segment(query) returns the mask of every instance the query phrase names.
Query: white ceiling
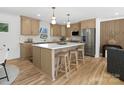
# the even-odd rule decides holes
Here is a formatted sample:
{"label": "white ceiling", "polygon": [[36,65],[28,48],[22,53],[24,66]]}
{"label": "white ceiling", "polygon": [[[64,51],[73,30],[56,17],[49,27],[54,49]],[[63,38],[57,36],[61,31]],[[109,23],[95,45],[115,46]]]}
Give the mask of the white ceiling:
{"label": "white ceiling", "polygon": [[[65,24],[63,23],[67,21],[67,18],[66,13],[69,12],[70,14],[70,19],[71,23],[79,22],[80,21],[85,19],[94,18],[109,18],[124,17],[124,7],[56,7],[55,13],[56,19],[58,24]],[[52,11],[51,7],[0,7],[0,12],[4,13],[8,13],[16,15],[22,15],[31,17],[36,18],[41,20],[50,22],[52,15]],[[42,15],[39,17],[36,15],[38,14]]]}

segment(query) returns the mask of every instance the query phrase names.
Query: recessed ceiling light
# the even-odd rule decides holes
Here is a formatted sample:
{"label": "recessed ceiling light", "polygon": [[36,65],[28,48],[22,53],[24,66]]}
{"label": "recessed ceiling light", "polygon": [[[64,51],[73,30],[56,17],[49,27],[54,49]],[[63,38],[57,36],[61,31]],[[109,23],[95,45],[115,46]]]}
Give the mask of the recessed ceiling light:
{"label": "recessed ceiling light", "polygon": [[37,16],[40,16],[40,14],[37,14]]}
{"label": "recessed ceiling light", "polygon": [[118,11],[117,13],[116,11],[115,15],[119,15]]}

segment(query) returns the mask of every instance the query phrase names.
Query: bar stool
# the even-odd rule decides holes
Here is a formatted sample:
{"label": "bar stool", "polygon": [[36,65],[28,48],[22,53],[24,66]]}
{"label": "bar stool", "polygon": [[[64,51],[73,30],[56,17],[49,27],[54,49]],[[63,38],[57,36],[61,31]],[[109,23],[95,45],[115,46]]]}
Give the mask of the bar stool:
{"label": "bar stool", "polygon": [[[76,49],[72,49],[74,50],[70,50],[70,54],[69,52],[70,56],[70,65],[75,65],[77,70],[78,68],[78,54]],[[74,56],[74,57],[73,58],[73,56]]]}
{"label": "bar stool", "polygon": [[[78,60],[83,60],[83,64],[84,62],[84,48],[79,48],[81,47],[77,48],[78,56]],[[81,55],[81,56],[80,57],[80,55]]]}
{"label": "bar stool", "polygon": [[58,74],[58,72],[65,72],[66,77],[68,78],[68,75],[70,71],[70,66],[69,53],[67,52],[62,52],[58,54],[58,60],[56,68],[56,77]]}

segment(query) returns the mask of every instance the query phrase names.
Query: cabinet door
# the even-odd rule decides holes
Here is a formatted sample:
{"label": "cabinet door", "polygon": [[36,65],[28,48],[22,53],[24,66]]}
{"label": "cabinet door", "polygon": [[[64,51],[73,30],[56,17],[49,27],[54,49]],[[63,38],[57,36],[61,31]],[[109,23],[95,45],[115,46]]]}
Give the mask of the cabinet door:
{"label": "cabinet door", "polygon": [[21,44],[20,47],[20,52],[21,58],[25,58],[30,59],[32,56],[32,44]]}
{"label": "cabinet door", "polygon": [[31,19],[27,17],[22,16],[21,19],[21,34],[24,35],[31,35]]}
{"label": "cabinet door", "polygon": [[66,36],[66,26],[65,25],[61,25],[61,34],[62,36]]}
{"label": "cabinet door", "polygon": [[94,19],[89,19],[91,20],[87,20],[87,28],[96,28],[96,20]]}
{"label": "cabinet door", "polygon": [[86,29],[87,27],[87,20],[85,20],[81,22],[81,29]]}
{"label": "cabinet door", "polygon": [[38,20],[32,19],[31,24],[32,28],[31,33],[32,31],[32,35],[38,35],[39,33],[39,29],[40,21]]}
{"label": "cabinet door", "polygon": [[81,22],[81,29],[92,28],[96,28],[96,19],[88,19],[90,20],[85,20]]}
{"label": "cabinet door", "polygon": [[57,27],[56,30],[57,36],[61,36],[62,35],[61,30],[61,26],[59,25],[55,26]]}
{"label": "cabinet door", "polygon": [[56,27],[56,25],[51,25],[51,35],[53,36],[57,36]]}
{"label": "cabinet door", "polygon": [[66,28],[66,37],[71,37],[72,35],[72,31],[71,26],[70,28]]}
{"label": "cabinet door", "polygon": [[72,31],[79,31],[80,29],[80,23],[74,23],[76,24],[72,24],[71,27]]}
{"label": "cabinet door", "polygon": [[52,35],[55,36],[61,36],[61,26],[56,24],[57,25],[52,25]]}

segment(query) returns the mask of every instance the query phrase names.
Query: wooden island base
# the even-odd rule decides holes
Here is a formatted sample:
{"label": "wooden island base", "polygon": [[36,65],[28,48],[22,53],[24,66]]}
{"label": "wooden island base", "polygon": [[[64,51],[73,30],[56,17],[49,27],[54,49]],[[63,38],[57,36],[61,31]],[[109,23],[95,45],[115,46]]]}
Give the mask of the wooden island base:
{"label": "wooden island base", "polygon": [[33,50],[33,64],[41,70],[48,74],[50,76],[52,76],[52,60],[51,62],[52,58],[52,50],[44,48],[36,47],[34,45]]}
{"label": "wooden island base", "polygon": [[55,80],[55,68],[56,60],[55,56],[56,52],[59,52],[57,51],[62,52],[60,51],[64,49],[68,49],[68,50],[73,48],[74,47],[76,48],[80,46],[83,46],[82,48],[84,48],[84,45],[83,43],[69,43],[66,45],[59,45],[55,43],[56,44],[35,44],[33,47],[33,64],[38,68],[50,76],[51,79],[52,77],[52,80]]}

